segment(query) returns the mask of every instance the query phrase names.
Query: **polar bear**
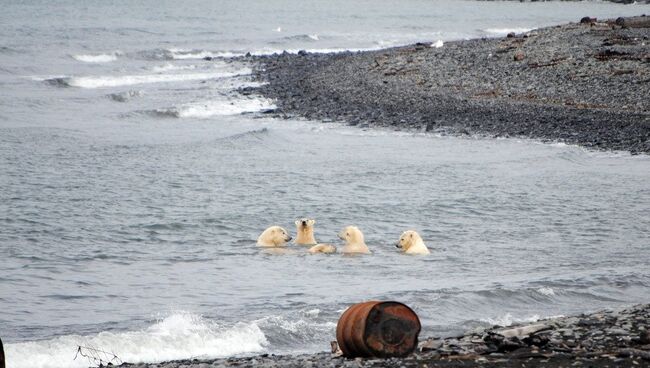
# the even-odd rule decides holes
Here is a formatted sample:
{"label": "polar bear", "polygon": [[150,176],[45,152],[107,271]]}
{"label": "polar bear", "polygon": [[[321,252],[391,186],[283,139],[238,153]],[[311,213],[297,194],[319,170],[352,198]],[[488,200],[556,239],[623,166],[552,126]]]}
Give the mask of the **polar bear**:
{"label": "polar bear", "polygon": [[287,231],[283,228],[279,226],[271,226],[264,231],[257,239],[257,245],[261,247],[282,247],[286,245],[292,238]]}
{"label": "polar bear", "polygon": [[429,250],[418,233],[412,229],[407,231],[403,232],[395,246],[400,249],[406,254],[430,254]]}
{"label": "polar bear", "polygon": [[295,221],[297,232],[296,238],[294,242],[300,245],[308,245],[312,247],[307,251],[313,254],[320,253],[324,253],[328,254],[332,253],[336,253],[336,247],[332,245],[328,244],[318,244],[314,236],[314,225],[316,221],[314,219],[302,218]]}
{"label": "polar bear", "polygon": [[308,245],[312,246],[317,244],[314,235],[314,229],[315,219],[302,218],[295,221],[296,229],[297,233],[294,242],[300,245]]}
{"label": "polar bear", "polygon": [[358,253],[369,254],[371,253],[369,249],[365,243],[363,234],[359,228],[355,226],[347,226],[338,234],[339,238],[345,241],[345,246],[341,250],[342,253]]}

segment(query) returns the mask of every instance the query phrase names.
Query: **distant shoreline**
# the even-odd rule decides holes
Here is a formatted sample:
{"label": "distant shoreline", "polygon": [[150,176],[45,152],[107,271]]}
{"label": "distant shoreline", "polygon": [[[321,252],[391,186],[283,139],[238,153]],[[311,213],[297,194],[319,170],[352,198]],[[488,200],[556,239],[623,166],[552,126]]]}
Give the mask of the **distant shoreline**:
{"label": "distant shoreline", "polygon": [[441,134],[498,137],[522,137],[575,144],[595,149],[650,153],[650,18],[642,16],[615,20],[580,22],[545,28],[501,38],[486,38],[449,42],[438,48],[430,42],[375,51],[314,54],[305,52],[248,57],[256,64],[256,78],[269,83],[261,87],[243,89],[241,93],[259,93],[277,101],[278,109],[272,112],[279,117],[298,117],[326,121],[338,121],[362,127],[388,127],[399,130],[423,131]]}
{"label": "distant shoreline", "polygon": [[[152,364],[124,364],[119,367],[159,368],[252,367],[393,367],[397,366],[408,367],[487,367],[556,367],[560,366],[611,367],[638,367],[650,364],[650,303],[614,311],[610,310],[576,316],[562,317],[507,327],[494,327],[470,332],[458,337],[421,339],[417,352],[406,357],[385,359],[369,358],[346,359],[324,352],[320,353],[280,356],[269,354],[247,357],[206,360],[185,360]],[[323,347],[327,346],[329,342],[323,340]]]}

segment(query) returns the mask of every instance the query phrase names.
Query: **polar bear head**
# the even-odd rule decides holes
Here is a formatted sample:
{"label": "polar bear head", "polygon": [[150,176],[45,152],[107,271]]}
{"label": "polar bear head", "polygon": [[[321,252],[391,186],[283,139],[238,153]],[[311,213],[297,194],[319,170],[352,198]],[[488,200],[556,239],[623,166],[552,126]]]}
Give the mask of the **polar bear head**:
{"label": "polar bear head", "polygon": [[406,253],[419,254],[428,254],[429,251],[419,234],[413,230],[410,230],[403,232],[395,246],[400,249]]}
{"label": "polar bear head", "polygon": [[343,240],[348,244],[365,244],[365,240],[363,234],[359,228],[355,226],[347,226],[338,234],[339,238]]}
{"label": "polar bear head", "polygon": [[271,226],[264,231],[258,238],[257,243],[258,246],[267,247],[279,247],[283,246],[292,239],[288,232],[283,228],[279,226]]}
{"label": "polar bear head", "polygon": [[297,232],[295,242],[296,244],[307,245],[313,245],[317,243],[314,236],[314,228],[315,220],[307,218],[302,218],[295,221]]}

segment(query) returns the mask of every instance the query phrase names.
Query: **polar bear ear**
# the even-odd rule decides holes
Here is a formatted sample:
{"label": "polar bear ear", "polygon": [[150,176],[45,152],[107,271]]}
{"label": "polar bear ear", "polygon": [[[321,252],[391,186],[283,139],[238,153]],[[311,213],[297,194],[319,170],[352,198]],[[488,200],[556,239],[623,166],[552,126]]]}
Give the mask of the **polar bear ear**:
{"label": "polar bear ear", "polygon": [[296,226],[299,226],[300,224],[300,220],[296,220],[295,223]]}
{"label": "polar bear ear", "polygon": [[313,225],[317,222],[313,219],[310,219],[309,222],[310,225]]}

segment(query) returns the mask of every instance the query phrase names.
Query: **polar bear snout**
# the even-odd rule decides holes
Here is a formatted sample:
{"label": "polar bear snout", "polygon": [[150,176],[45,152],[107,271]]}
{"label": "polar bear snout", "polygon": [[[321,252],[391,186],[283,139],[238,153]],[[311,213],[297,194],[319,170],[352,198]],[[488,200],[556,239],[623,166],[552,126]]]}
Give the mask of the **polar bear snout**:
{"label": "polar bear snout", "polygon": [[344,240],[346,240],[346,236],[345,231],[343,231],[339,233],[338,234],[339,239]]}
{"label": "polar bear snout", "polygon": [[307,225],[307,220],[303,219],[301,222],[303,227],[306,227]]}
{"label": "polar bear snout", "polygon": [[401,248],[399,249],[403,248],[402,243],[401,245],[401,241],[399,241],[394,244],[396,248]]}

